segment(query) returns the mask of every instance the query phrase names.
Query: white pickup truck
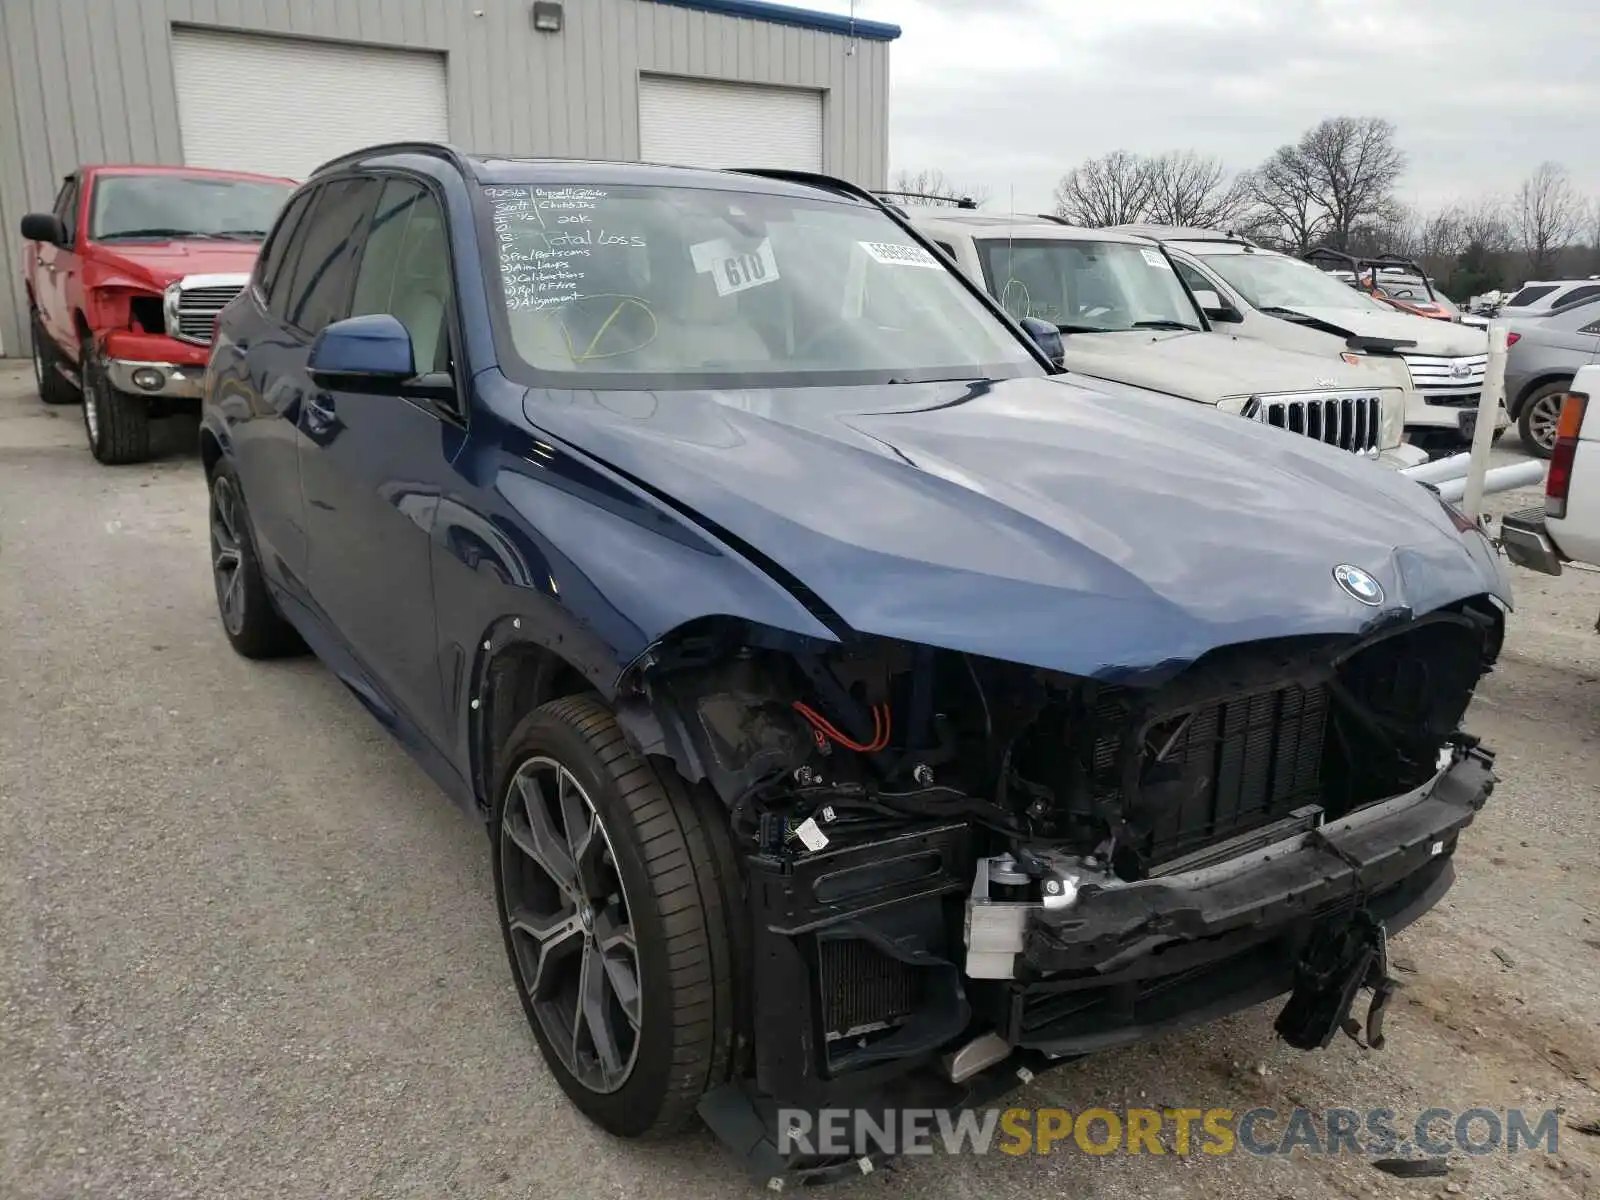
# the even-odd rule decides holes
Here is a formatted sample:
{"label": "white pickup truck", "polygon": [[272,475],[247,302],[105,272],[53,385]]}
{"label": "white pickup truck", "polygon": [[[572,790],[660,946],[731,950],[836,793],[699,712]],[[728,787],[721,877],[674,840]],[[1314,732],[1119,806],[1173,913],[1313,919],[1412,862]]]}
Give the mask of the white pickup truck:
{"label": "white pickup truck", "polygon": [[1600,412],[1600,363],[1580,368],[1562,408],[1547,477],[1545,506],[1508,514],[1501,523],[1501,543],[1512,562],[1530,569],[1558,576],[1567,562],[1600,566]]}

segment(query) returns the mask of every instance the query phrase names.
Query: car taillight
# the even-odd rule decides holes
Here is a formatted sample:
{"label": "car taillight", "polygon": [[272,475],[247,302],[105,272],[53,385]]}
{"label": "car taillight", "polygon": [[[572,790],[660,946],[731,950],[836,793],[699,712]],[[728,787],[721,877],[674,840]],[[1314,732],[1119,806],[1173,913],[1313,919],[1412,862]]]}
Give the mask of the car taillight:
{"label": "car taillight", "polygon": [[1571,393],[1566,396],[1560,415],[1547,478],[1545,509],[1547,517],[1561,519],[1566,516],[1573,464],[1588,398],[1587,394]]}
{"label": "car taillight", "polygon": [[1508,348],[1515,345],[1520,339],[1520,333],[1514,332],[1508,332],[1507,337],[1507,346]]}

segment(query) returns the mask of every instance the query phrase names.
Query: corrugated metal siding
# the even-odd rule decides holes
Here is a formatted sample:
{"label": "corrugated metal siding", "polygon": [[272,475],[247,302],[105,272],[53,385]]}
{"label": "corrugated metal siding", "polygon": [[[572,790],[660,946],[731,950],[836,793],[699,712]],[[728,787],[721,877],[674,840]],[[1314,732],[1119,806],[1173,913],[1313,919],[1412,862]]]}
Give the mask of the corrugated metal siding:
{"label": "corrugated metal siding", "polygon": [[170,37],[173,23],[445,52],[451,140],[466,148],[504,153],[636,158],[639,152],[637,81],[641,72],[790,85],[823,91],[825,169],[871,187],[887,185],[888,43],[635,0],[564,0],[565,28],[559,36],[534,32],[526,0],[66,0],[3,0],[0,11],[0,271],[0,346],[6,354],[27,354],[18,223],[23,213],[48,208],[62,176],[83,162],[182,163]]}

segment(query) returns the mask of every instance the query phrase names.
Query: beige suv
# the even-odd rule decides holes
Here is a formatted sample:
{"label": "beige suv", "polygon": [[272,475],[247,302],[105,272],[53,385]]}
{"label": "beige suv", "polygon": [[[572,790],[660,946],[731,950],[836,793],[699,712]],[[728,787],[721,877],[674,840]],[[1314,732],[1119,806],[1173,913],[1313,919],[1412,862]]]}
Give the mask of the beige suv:
{"label": "beige suv", "polygon": [[895,205],[897,211],[1016,316],[1046,320],[1062,331],[1062,364],[1072,374],[1140,387],[1235,412],[1385,463],[1397,469],[1425,461],[1426,454],[1401,444],[1409,381],[1400,364],[1349,353],[1313,354],[1279,348],[1214,329],[1160,245],[1128,233],[1068,227],[1045,218],[999,215],[948,207]]}

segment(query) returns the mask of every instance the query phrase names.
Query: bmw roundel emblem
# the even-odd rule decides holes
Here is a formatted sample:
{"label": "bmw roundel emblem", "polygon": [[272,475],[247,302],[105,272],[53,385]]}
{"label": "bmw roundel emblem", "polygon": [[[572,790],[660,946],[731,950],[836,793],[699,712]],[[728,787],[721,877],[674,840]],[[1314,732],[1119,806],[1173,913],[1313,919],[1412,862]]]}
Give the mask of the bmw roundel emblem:
{"label": "bmw roundel emblem", "polygon": [[1364,569],[1347,564],[1342,564],[1334,568],[1333,575],[1339,586],[1352,597],[1363,604],[1371,606],[1381,605],[1384,599],[1384,591],[1380,583]]}

